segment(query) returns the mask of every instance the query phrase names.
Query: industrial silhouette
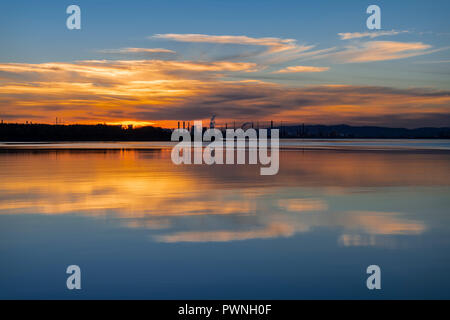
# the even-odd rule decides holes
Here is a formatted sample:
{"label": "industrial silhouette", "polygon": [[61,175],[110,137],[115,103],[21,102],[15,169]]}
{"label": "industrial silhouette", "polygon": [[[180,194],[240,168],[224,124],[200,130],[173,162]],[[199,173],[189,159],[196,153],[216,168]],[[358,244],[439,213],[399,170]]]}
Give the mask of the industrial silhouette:
{"label": "industrial silhouette", "polygon": [[[151,126],[139,127],[101,124],[95,125],[81,125],[77,124],[69,125],[61,124],[61,119],[57,118],[54,125],[44,124],[35,124],[28,120],[25,124],[13,123],[7,123],[1,120],[0,127],[0,141],[170,141],[173,129],[169,129]],[[274,121],[260,121],[252,122],[237,123],[233,121],[233,129],[240,128],[244,130],[251,128],[256,129],[279,129],[280,137],[285,139],[294,138],[423,138],[430,139],[435,138],[446,139],[450,138],[450,127],[436,128],[429,127],[413,129],[366,126],[332,125],[318,125],[292,124],[280,120],[279,125],[275,125]],[[210,118],[209,128],[214,128],[220,130],[224,133],[229,128],[228,123],[218,124],[215,115]],[[193,126],[190,121],[182,121],[182,128],[188,130],[193,134]],[[181,129],[181,121],[178,121],[178,129]]]}

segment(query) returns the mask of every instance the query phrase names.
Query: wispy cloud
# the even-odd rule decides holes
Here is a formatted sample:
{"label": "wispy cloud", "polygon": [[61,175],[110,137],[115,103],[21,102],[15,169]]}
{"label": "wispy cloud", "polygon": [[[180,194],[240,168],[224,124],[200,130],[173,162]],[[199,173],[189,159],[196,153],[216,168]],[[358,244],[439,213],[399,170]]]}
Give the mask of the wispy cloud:
{"label": "wispy cloud", "polygon": [[[317,46],[313,45],[299,45],[295,39],[285,39],[273,37],[257,38],[245,36],[219,35],[193,34],[157,34],[149,38],[163,39],[182,42],[225,44],[235,44],[257,46],[268,48],[262,52],[247,56],[237,55],[257,62],[262,65],[273,65],[298,60],[330,59],[331,61],[339,63],[355,63],[394,60],[417,56],[432,53],[443,49],[436,49],[432,50],[432,46],[421,42],[377,41],[357,41],[345,46],[313,50]],[[361,33],[339,33],[342,39],[376,38],[385,35],[394,35],[407,32],[409,31],[400,31],[392,30],[390,31],[380,31]],[[286,68],[276,73],[307,72],[316,72],[327,71],[322,69],[304,68],[294,69],[296,68]]]}
{"label": "wispy cloud", "polygon": [[369,41],[367,42],[358,43],[346,46],[342,49],[337,49],[336,51],[317,55],[311,57],[308,59],[323,59],[327,58],[339,63],[357,63],[381,61],[394,60],[429,54],[443,49],[432,49],[432,46],[421,42],[407,42],[385,41]]}
{"label": "wispy cloud", "polygon": [[301,73],[322,72],[327,71],[331,68],[327,67],[323,67],[305,66],[292,66],[273,72],[274,73]]}
{"label": "wispy cloud", "polygon": [[[147,122],[170,121],[177,119],[202,119],[215,114],[224,119],[246,119],[250,117],[262,119],[293,119],[297,117],[312,123],[335,123],[409,125],[413,123],[439,125],[448,123],[450,95],[447,91],[435,91],[416,89],[410,91],[383,87],[320,85],[313,87],[295,87],[259,81],[255,79],[283,80],[293,73],[317,73],[329,71],[331,67],[319,66],[308,66],[303,60],[324,59],[323,66],[332,63],[360,63],[393,60],[428,54],[440,50],[421,42],[371,41],[356,40],[336,47],[314,49],[314,45],[299,45],[296,40],[271,37],[254,38],[246,36],[191,34],[156,34],[151,39],[164,39],[172,41],[250,46],[253,53],[245,54],[249,48],[233,47],[222,51],[230,57],[235,54],[236,59],[216,59],[208,57],[209,49],[204,55],[182,60],[182,54],[174,55],[174,51],[161,48],[124,48],[103,50],[104,53],[121,54],[169,54],[168,59],[138,59],[134,56],[116,60],[97,60],[69,62],[29,63],[0,63],[0,108],[5,119],[27,120],[32,119],[44,121],[54,117],[55,112],[68,121],[93,122],[97,121],[118,122],[124,119]],[[243,77],[251,81],[236,81]],[[354,35],[344,37],[364,38]]]}
{"label": "wispy cloud", "polygon": [[181,42],[206,43],[233,44],[263,46],[268,47],[270,53],[280,52],[288,50],[298,49],[295,39],[283,39],[274,37],[254,38],[243,35],[239,36],[227,35],[217,35],[195,34],[157,34],[149,38],[154,38],[171,40]]}
{"label": "wispy cloud", "polygon": [[[148,38],[152,39],[162,39],[181,42],[220,44],[230,44],[248,46],[254,46],[262,48],[262,50],[250,52],[246,51],[237,53],[227,57],[229,58],[242,59],[255,61],[260,65],[266,66],[270,65],[283,63],[295,60],[306,55],[314,55],[317,53],[312,50],[316,45],[298,44],[296,39],[286,39],[275,37],[264,37],[258,38],[241,35],[218,35],[196,34],[156,34]],[[320,54],[321,50],[316,52]]]}
{"label": "wispy cloud", "polygon": [[161,48],[120,48],[118,49],[105,49],[99,50],[97,51],[101,53],[112,54],[121,54],[140,53],[150,54],[157,53],[162,53],[175,54],[176,52],[172,50]]}
{"label": "wispy cloud", "polygon": [[6,77],[15,74],[19,74],[24,76],[23,81],[41,81],[52,80],[56,82],[74,79],[87,81],[111,79],[117,81],[128,81],[131,77],[136,78],[152,79],[160,77],[165,73],[171,73],[175,71],[179,73],[192,72],[214,72],[237,71],[248,72],[257,70],[257,66],[255,63],[222,61],[212,62],[181,61],[169,60],[169,61],[152,59],[153,60],[96,60],[82,61],[71,63],[60,63],[56,62],[52,63],[31,64],[23,63],[10,63],[0,64],[0,72],[3,72]]}
{"label": "wispy cloud", "polygon": [[375,38],[383,36],[392,36],[404,33],[408,33],[410,31],[402,31],[393,30],[389,31],[382,31],[362,32],[356,32],[342,33],[338,33],[339,37],[340,36],[341,40],[346,40],[362,38],[368,37],[369,38]]}
{"label": "wispy cloud", "polygon": [[203,119],[215,113],[223,119],[244,119],[253,118],[278,120],[298,118],[310,123],[337,123],[400,125],[445,125],[449,119],[450,93],[446,91],[437,91],[422,89],[400,89],[381,87],[325,85],[312,87],[293,88],[259,81],[236,81],[224,80],[223,74],[229,72],[244,72],[254,70],[257,66],[251,63],[215,62],[204,63],[188,61],[140,60],[117,60],[113,61],[82,61],[74,63],[14,64],[0,64],[1,84],[0,89],[2,117],[22,121],[32,118],[36,121],[49,121],[56,113],[68,121],[86,122],[90,123],[98,121],[116,122],[126,119],[136,121],[174,121],[178,119]]}
{"label": "wispy cloud", "polygon": [[411,43],[388,41],[370,41],[372,42],[367,42],[358,47],[350,47],[340,54],[342,59],[347,62],[367,62],[376,61],[393,60],[412,57],[427,54],[433,52],[431,49],[431,45],[425,44],[421,42],[415,42]]}

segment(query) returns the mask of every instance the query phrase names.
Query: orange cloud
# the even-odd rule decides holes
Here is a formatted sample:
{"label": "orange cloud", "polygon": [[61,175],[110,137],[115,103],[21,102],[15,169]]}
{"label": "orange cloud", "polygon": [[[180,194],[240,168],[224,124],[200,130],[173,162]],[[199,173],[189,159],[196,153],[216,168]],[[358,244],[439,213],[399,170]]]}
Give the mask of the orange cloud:
{"label": "orange cloud", "polygon": [[400,31],[393,30],[389,31],[381,31],[363,32],[343,33],[338,33],[339,37],[340,36],[341,40],[347,40],[361,38],[367,37],[370,38],[374,38],[382,36],[392,36],[397,35],[403,33],[407,33],[410,31]]}
{"label": "orange cloud", "polygon": [[[136,60],[96,60],[69,62],[27,63],[0,63],[0,111],[2,119],[9,121],[53,122],[54,117],[63,118],[68,123],[153,123],[165,126],[174,126],[176,120],[208,119],[214,113],[224,121],[229,119],[244,120],[250,119],[273,120],[300,119],[304,122],[399,125],[405,126],[428,125],[446,125],[449,112],[449,92],[444,90],[400,89],[381,87],[325,85],[295,88],[254,79],[277,79],[293,73],[316,73],[328,71],[330,67],[321,67],[298,65],[281,68],[265,76],[261,73],[274,64],[301,59],[326,59],[342,63],[381,61],[405,58],[434,52],[431,46],[420,42],[408,43],[388,41],[375,41],[352,44],[341,49],[335,48],[311,50],[314,46],[300,46],[295,40],[272,37],[256,38],[246,36],[191,34],[156,34],[153,38],[185,42],[221,44],[236,44],[263,47],[263,51],[255,54],[237,56],[246,62],[238,61],[234,58],[208,61],[146,59]],[[109,53],[129,54],[176,53],[170,50],[159,48],[129,48],[103,50]],[[366,34],[344,34],[345,38],[362,37]],[[385,31],[392,34],[399,31]]]}
{"label": "orange cloud", "polygon": [[100,50],[97,52],[104,53],[118,54],[139,53],[150,53],[148,54],[157,53],[166,53],[175,54],[176,52],[172,50],[160,48],[121,48],[119,49],[106,49]]}
{"label": "orange cloud", "polygon": [[[327,85],[294,88],[261,81],[231,81],[228,77],[236,73],[248,73],[258,70],[259,66],[255,63],[222,61],[210,62],[147,60],[100,60],[69,63],[43,63],[39,64],[13,63],[0,64],[0,108],[3,120],[52,122],[56,116],[69,122],[86,123],[108,122],[113,123],[136,123],[140,121],[173,126],[176,120],[205,119],[216,113],[224,122],[228,119],[293,120],[299,119],[303,122],[320,123],[384,124],[414,126],[425,122],[446,124],[450,103],[450,92],[442,90],[418,89],[401,89],[382,87]],[[297,66],[290,69],[299,71],[314,70],[309,67]]]}
{"label": "orange cloud", "polygon": [[345,63],[356,63],[380,61],[394,60],[429,54],[438,50],[430,50],[432,47],[421,42],[406,42],[384,41],[369,41],[361,43],[347,46],[342,50],[313,57],[314,59],[321,58],[330,58],[338,62]]}
{"label": "orange cloud", "polygon": [[273,72],[274,73],[299,73],[318,72],[322,72],[327,71],[331,68],[327,67],[323,67],[305,66],[292,66]]}
{"label": "orange cloud", "polygon": [[279,52],[298,48],[294,39],[284,39],[272,37],[258,38],[254,38],[246,36],[218,35],[194,34],[157,34],[151,37],[153,38],[164,39],[182,42],[212,43],[225,44],[231,44],[252,45],[269,47],[269,52]]}

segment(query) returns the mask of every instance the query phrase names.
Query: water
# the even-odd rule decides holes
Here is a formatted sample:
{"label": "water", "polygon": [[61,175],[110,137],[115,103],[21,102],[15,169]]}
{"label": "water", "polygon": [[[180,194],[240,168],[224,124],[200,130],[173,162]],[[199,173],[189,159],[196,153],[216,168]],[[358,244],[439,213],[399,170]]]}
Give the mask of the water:
{"label": "water", "polygon": [[[288,140],[281,143],[279,175],[259,176],[259,165],[211,166],[174,166],[170,158],[170,143],[118,143],[0,144],[0,298],[46,298],[231,299],[294,299],[313,298],[350,299],[373,298],[450,298],[450,197],[450,141],[414,140]],[[373,264],[380,265],[382,272],[382,291],[369,291],[366,287],[366,267]],[[66,290],[66,266],[78,264],[82,271],[82,291]]]}

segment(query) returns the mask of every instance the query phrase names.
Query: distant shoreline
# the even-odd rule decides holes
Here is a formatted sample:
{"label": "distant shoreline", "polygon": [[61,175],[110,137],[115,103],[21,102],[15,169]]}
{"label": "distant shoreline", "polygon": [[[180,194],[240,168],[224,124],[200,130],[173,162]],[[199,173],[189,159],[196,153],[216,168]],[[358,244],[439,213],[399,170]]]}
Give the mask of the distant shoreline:
{"label": "distant shoreline", "polygon": [[[164,142],[171,141],[172,129],[149,126],[136,128],[113,125],[60,125],[38,124],[22,124],[0,123],[0,142],[131,142],[154,141]],[[329,125],[290,125],[273,127],[279,130],[281,139],[330,139],[334,140],[340,139],[450,139],[450,127],[428,127],[412,129],[369,126]],[[222,131],[226,128],[217,128]]]}

